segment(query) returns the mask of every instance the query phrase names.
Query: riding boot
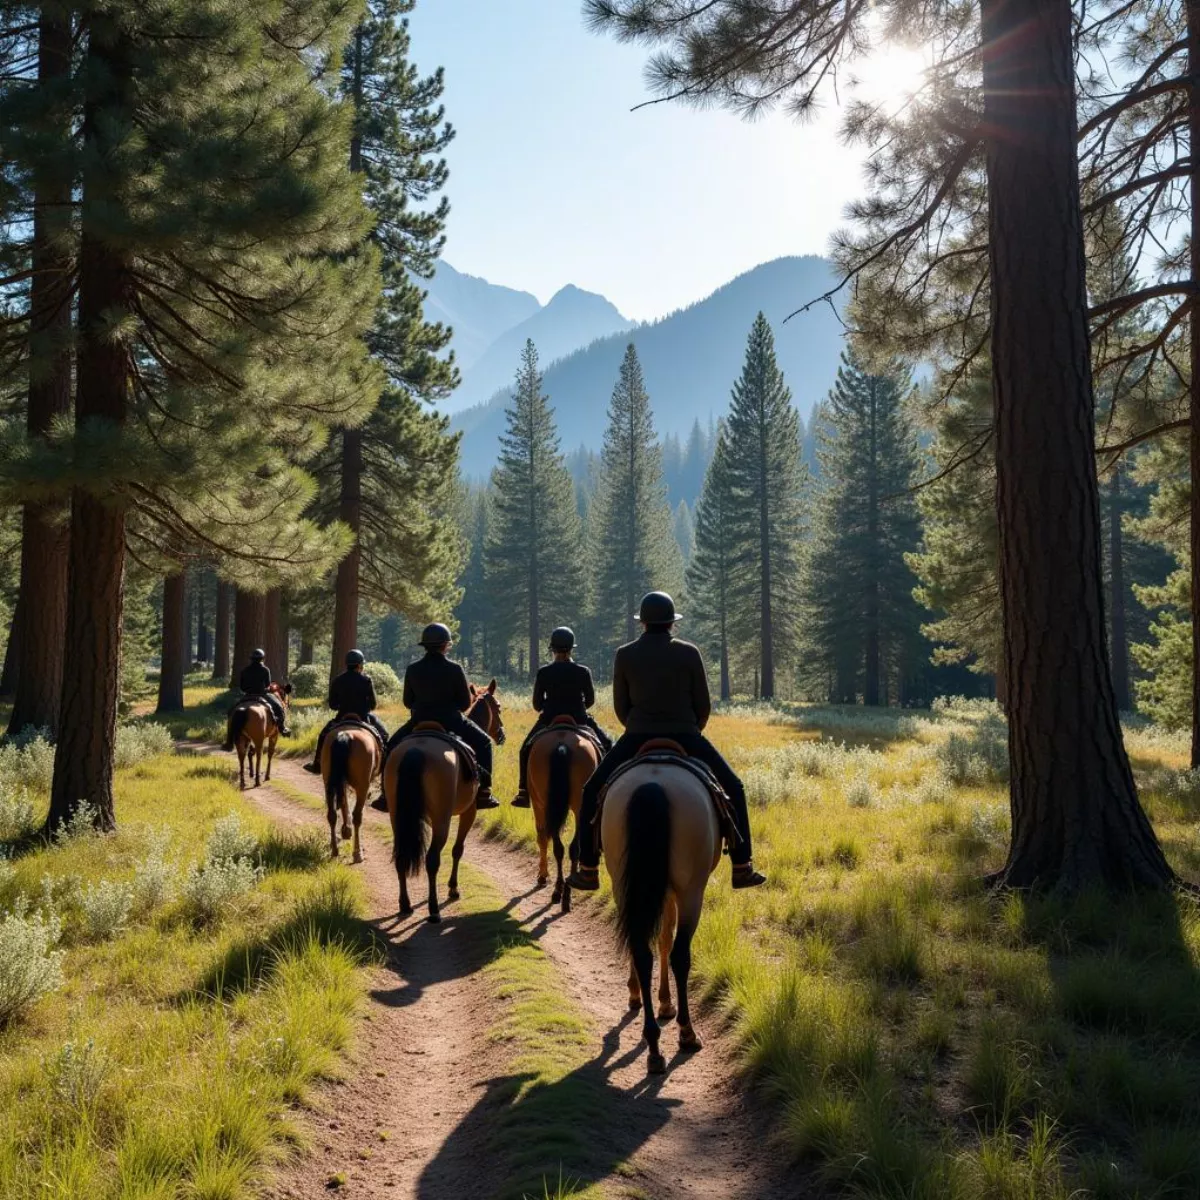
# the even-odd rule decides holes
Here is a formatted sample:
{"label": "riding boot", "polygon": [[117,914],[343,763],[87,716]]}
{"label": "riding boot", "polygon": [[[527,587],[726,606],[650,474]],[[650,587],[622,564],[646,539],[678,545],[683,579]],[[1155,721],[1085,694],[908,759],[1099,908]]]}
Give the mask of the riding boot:
{"label": "riding boot", "polygon": [[732,887],[736,890],[746,889],[761,886],[767,882],[766,877],[754,869],[752,862],[748,862],[741,864],[734,864],[732,871]]}
{"label": "riding boot", "polygon": [[565,881],[567,886],[574,889],[584,891],[597,891],[600,885],[599,876],[599,868],[594,866],[588,866],[581,863],[574,868]]}
{"label": "riding boot", "polygon": [[531,802],[526,788],[520,788],[511,802],[511,807],[516,808],[527,809],[531,807]]}
{"label": "riding boot", "polygon": [[493,796],[489,785],[481,783],[476,796],[476,810],[493,809],[500,807],[500,802]]}

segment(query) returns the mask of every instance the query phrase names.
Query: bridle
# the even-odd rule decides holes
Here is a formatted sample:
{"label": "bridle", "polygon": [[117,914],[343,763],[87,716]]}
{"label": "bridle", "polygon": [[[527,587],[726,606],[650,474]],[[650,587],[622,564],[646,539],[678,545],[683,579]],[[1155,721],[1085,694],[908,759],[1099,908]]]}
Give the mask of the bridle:
{"label": "bridle", "polygon": [[478,693],[467,718],[475,722],[475,715],[482,705],[487,711],[489,719],[483,726],[487,732],[492,724],[491,718],[494,714],[496,730],[493,739],[497,745],[502,745],[507,741],[502,719],[500,703],[491,692],[484,691]]}

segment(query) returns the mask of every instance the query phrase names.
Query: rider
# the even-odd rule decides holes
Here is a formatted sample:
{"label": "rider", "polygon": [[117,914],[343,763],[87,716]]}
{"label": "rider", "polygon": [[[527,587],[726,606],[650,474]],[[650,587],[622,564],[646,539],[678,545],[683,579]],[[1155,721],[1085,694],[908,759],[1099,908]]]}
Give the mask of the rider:
{"label": "rider", "polygon": [[528,761],[533,743],[538,734],[560,716],[568,716],[595,732],[605,754],[613,748],[612,740],[587,710],[595,703],[595,695],[591,671],[584,665],[573,661],[572,654],[575,644],[575,635],[569,627],[559,627],[551,633],[550,640],[553,662],[540,668],[536,677],[532,700],[533,708],[540,714],[521,748],[519,756],[519,790],[512,803],[513,808],[530,808],[527,786]]}
{"label": "rider", "polygon": [[[673,636],[673,626],[680,617],[669,594],[653,591],[643,598],[638,616],[644,631],[638,639],[617,649],[613,675],[614,709],[626,730],[584,787],[578,827],[587,831],[593,824],[600,792],[618,766],[633,759],[645,742],[665,736],[679,743],[688,754],[706,763],[731,799],[741,839],[731,854],[734,888],[757,887],[767,880],[753,868],[746,798],[743,785],[724,758],[702,734],[712,708],[706,671],[698,648]],[[581,864],[567,882],[582,890],[596,890],[599,885],[599,855],[594,837],[582,837]]]}
{"label": "rider", "polygon": [[419,644],[425,649],[424,657],[410,664],[404,675],[403,703],[411,711],[410,719],[393,734],[387,745],[387,754],[421,722],[435,722],[468,744],[476,755],[480,776],[476,805],[478,809],[496,808],[499,804],[491,794],[492,758],[492,741],[488,734],[465,715],[471,707],[471,694],[464,668],[447,657],[453,638],[448,627],[438,622],[425,627]]}
{"label": "rider", "polygon": [[[271,673],[265,662],[265,652],[261,649],[254,649],[251,654],[251,661],[241,670],[239,678],[239,686],[243,694],[242,700],[253,698],[265,702],[270,708],[281,736],[292,736],[291,731],[287,726],[286,709],[278,697],[269,691],[272,680]],[[229,751],[235,747],[230,733],[231,711],[227,729],[226,741],[222,749]]]}
{"label": "rider", "polygon": [[357,717],[372,727],[383,744],[388,740],[387,730],[373,711],[378,704],[371,677],[364,672],[365,656],[356,648],[347,653],[345,660],[347,670],[333,679],[328,690],[327,706],[337,714],[322,728],[317,741],[313,761],[304,765],[304,770],[319,775],[322,745],[329,731],[339,722],[350,716]]}

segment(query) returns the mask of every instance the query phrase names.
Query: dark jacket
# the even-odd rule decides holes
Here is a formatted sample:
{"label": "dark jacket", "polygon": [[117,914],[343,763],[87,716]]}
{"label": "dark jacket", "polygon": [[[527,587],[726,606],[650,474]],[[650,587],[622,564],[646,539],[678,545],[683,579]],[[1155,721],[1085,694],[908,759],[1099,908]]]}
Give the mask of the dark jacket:
{"label": "dark jacket", "polygon": [[613,699],[616,715],[630,733],[647,734],[697,733],[703,730],[711,713],[711,700],[704,663],[697,647],[666,632],[646,632],[638,639],[619,648],[615,658],[613,678]]}
{"label": "dark jacket", "polygon": [[347,670],[333,679],[330,685],[327,700],[328,707],[339,714],[355,714],[364,718],[377,707],[377,699],[371,678],[361,671]]}
{"label": "dark jacket", "polygon": [[584,665],[571,661],[561,662],[557,661],[540,667],[536,677],[532,700],[533,707],[547,721],[566,714],[581,722],[586,718],[586,711],[596,702],[591,671]]}
{"label": "dark jacket", "polygon": [[242,669],[239,678],[239,686],[245,694],[266,694],[272,679],[269,668],[262,662],[251,662]]}
{"label": "dark jacket", "polygon": [[404,681],[403,702],[411,711],[413,722],[432,721],[444,723],[464,713],[470,708],[471,698],[466,675],[461,665],[436,652],[431,652],[407,667]]}

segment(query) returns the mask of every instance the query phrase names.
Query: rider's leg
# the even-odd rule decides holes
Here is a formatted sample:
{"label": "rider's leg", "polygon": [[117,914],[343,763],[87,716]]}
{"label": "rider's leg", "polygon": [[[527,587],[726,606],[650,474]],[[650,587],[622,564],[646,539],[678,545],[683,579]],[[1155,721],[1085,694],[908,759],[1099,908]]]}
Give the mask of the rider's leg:
{"label": "rider's leg", "polygon": [[287,727],[287,716],[285,707],[275,694],[263,693],[261,697],[271,708],[275,722],[279,729],[281,736],[290,736],[290,731]]}
{"label": "rider's leg", "polygon": [[368,713],[365,719],[375,730],[379,735],[384,745],[388,742],[389,736],[386,728],[375,713]]}
{"label": "rider's leg", "polygon": [[706,763],[730,798],[741,839],[730,855],[733,869],[733,887],[740,888],[759,886],[766,881],[765,877],[754,869],[752,859],[752,845],[746,794],[741,780],[713,744],[700,734],[679,739],[688,753]]}
{"label": "rider's leg", "polygon": [[584,723],[596,734],[600,741],[605,754],[611,752],[613,745],[612,739],[591,714],[586,714],[584,718]]}
{"label": "rider's leg", "polygon": [[323,742],[336,721],[336,717],[328,722],[321,730],[318,736],[313,759],[310,763],[304,764],[304,770],[314,774],[320,774],[321,769],[320,765]]}
{"label": "rider's leg", "polygon": [[486,732],[472,721],[464,717],[451,730],[470,746],[475,753],[480,771],[480,784],[475,807],[482,809],[498,807],[498,802],[492,797],[491,788],[493,765],[493,742]]}
{"label": "rider's leg", "polygon": [[519,755],[519,790],[512,803],[512,807],[525,808],[531,807],[528,793],[528,765],[532,746],[536,736],[548,723],[543,717],[539,717],[520,748]]}
{"label": "rider's leg", "polygon": [[599,887],[599,848],[593,827],[600,793],[618,766],[633,759],[641,745],[648,739],[645,735],[624,733],[606,756],[584,786],[577,827],[580,832],[580,864],[567,880],[568,886],[581,890],[594,891]]}

